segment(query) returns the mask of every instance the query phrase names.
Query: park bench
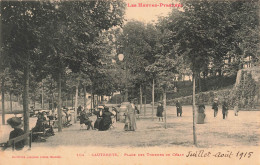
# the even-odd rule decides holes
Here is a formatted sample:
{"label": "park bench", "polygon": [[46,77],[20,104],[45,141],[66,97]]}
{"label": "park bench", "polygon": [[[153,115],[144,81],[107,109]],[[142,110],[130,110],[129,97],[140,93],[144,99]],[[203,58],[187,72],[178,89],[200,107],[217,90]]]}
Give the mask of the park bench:
{"label": "park bench", "polygon": [[53,120],[46,120],[45,122],[44,120],[42,127],[43,127],[42,131],[32,132],[33,135],[38,135],[42,137],[44,136],[48,136],[47,133],[50,128],[46,128],[45,125],[46,124],[48,124],[50,126],[54,125],[50,122]]}
{"label": "park bench", "polygon": [[0,143],[0,145],[3,149],[4,150],[8,148],[8,147],[12,147],[13,152],[15,149],[15,144],[18,142],[25,140],[29,137],[29,151],[31,148],[32,137],[32,133],[31,131],[15,138],[9,140],[5,143]]}

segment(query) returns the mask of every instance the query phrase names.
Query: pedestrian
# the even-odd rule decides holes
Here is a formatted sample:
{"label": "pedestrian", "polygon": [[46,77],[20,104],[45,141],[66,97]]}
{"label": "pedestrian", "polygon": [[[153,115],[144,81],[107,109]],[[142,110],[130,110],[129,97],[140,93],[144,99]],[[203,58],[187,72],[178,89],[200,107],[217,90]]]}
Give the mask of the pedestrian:
{"label": "pedestrian", "polygon": [[237,104],[236,106],[235,104],[234,108],[234,112],[235,116],[238,116],[239,109]]}
{"label": "pedestrian", "polygon": [[197,124],[204,124],[204,121],[206,117],[205,110],[205,105],[202,103],[201,102],[198,106],[197,122]]}
{"label": "pedestrian", "polygon": [[137,127],[136,126],[136,114],[134,102],[134,99],[129,99],[131,100],[130,103],[131,104],[128,104],[126,112],[126,118],[124,130],[127,131],[135,131]]}
{"label": "pedestrian", "polygon": [[182,114],[182,106],[179,100],[177,100],[176,105],[177,113],[177,117],[180,116],[181,118]]}
{"label": "pedestrian", "polygon": [[80,119],[80,124],[85,124],[87,126],[87,130],[89,130],[91,127],[92,131],[94,129],[92,123],[92,122],[89,118],[89,114],[86,113],[86,110],[82,110],[84,111],[81,111],[79,119]]}
{"label": "pedestrian", "polygon": [[218,113],[218,98],[215,98],[213,104],[212,103],[212,108],[214,111],[214,117],[216,117]]}
{"label": "pedestrian", "polygon": [[[14,130],[10,132],[9,139],[9,140],[15,138],[24,134],[25,132],[21,129],[22,125],[22,121],[21,118],[17,117],[11,117],[13,118],[9,118],[7,121],[7,122]],[[15,150],[21,150],[23,149],[25,144],[25,140],[21,140],[23,141],[20,141],[16,143],[15,144]],[[7,145],[6,147],[8,147]]]}
{"label": "pedestrian", "polygon": [[226,101],[225,102],[225,98],[224,101],[222,103],[222,109],[223,119],[227,118],[228,112],[228,105]]}
{"label": "pedestrian", "polygon": [[160,101],[157,107],[157,114],[156,115],[159,119],[160,122],[160,118],[163,122],[163,112],[164,108],[162,104],[161,103]]}

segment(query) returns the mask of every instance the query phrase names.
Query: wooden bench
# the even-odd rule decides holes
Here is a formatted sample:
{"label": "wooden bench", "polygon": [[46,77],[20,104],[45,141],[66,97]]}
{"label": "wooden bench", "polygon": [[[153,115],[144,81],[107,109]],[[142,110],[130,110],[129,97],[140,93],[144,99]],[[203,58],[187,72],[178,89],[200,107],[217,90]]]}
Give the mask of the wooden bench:
{"label": "wooden bench", "polygon": [[43,127],[42,131],[32,132],[32,134],[37,134],[41,136],[45,136],[47,131],[51,128],[47,128],[46,129],[45,124],[48,124],[50,127],[51,125],[50,119],[49,121],[47,120],[43,122],[42,125],[43,123],[42,127]]}
{"label": "wooden bench", "polygon": [[31,148],[32,137],[32,133],[31,131],[15,138],[9,140],[5,143],[1,143],[0,146],[1,144],[1,148],[2,146],[4,150],[9,147],[12,147],[13,152],[15,149],[15,145],[16,143],[26,139],[29,137],[29,151]]}

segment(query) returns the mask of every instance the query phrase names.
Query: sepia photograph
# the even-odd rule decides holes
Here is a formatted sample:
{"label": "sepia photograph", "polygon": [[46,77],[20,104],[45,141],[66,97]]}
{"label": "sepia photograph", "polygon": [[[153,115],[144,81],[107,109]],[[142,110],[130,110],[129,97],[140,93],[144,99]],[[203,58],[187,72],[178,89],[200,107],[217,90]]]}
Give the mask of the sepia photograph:
{"label": "sepia photograph", "polygon": [[259,0],[0,0],[0,115],[0,165],[17,164],[27,165],[32,164],[54,165],[63,164],[128,165],[164,164],[205,165],[241,164],[260,165],[260,49],[259,32],[260,4]]}

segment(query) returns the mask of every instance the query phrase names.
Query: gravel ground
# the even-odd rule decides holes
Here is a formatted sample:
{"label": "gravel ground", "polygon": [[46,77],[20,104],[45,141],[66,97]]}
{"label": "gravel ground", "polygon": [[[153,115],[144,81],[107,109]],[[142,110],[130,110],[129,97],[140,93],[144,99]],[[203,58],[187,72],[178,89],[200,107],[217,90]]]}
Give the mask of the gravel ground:
{"label": "gravel ground", "polygon": [[[167,106],[167,129],[164,128],[164,122],[159,122],[156,117],[152,122],[151,113],[151,106],[147,104],[147,115],[144,117],[143,113],[137,121],[137,130],[134,132],[125,132],[123,129],[124,123],[115,122],[115,127],[108,131],[86,130],[80,130],[80,126],[79,122],[59,132],[55,128],[55,136],[48,137],[47,142],[36,142],[32,143],[32,148],[29,152],[25,147],[24,152],[11,152],[11,150],[2,153],[0,152],[1,164],[37,164],[41,165],[64,164],[96,164],[105,165],[110,164],[127,165],[137,164],[135,165],[150,164],[168,164],[203,165],[210,164],[215,165],[230,164],[243,165],[247,164],[254,165],[259,165],[260,160],[259,156],[260,152],[259,147],[260,129],[260,111],[240,111],[238,116],[234,116],[233,111],[229,111],[228,119],[222,120],[221,110],[216,118],[213,117],[213,111],[210,107],[206,106],[206,120],[205,124],[196,124],[198,147],[193,146],[192,121],[192,110],[191,106],[183,106],[183,117],[177,117],[175,107],[171,106]],[[0,125],[0,142],[8,140],[9,133],[12,129],[7,125]],[[30,129],[35,125],[36,118],[30,118]],[[210,156],[198,156],[197,153],[211,153]],[[96,117],[92,116],[92,120],[95,121]],[[188,156],[191,152],[194,156]],[[6,118],[12,117],[8,114]],[[247,155],[250,152],[252,156]]]}
{"label": "gravel ground", "polygon": [[[80,126],[79,121],[68,128],[64,128],[62,132],[58,132],[55,128],[56,135],[48,138],[46,143],[33,143],[33,146],[37,147],[80,146],[119,147],[152,147],[156,146],[163,147],[169,147],[176,146],[189,147],[193,146],[192,121],[192,106],[183,106],[183,117],[176,117],[176,108],[172,106],[167,106],[167,129],[164,128],[164,122],[159,122],[156,117],[152,122],[151,111],[151,106],[147,104],[146,117],[142,113],[137,121],[137,130],[134,132],[127,132],[123,130],[124,124],[119,122],[115,123],[113,128],[108,131],[86,130],[80,130]],[[226,146],[242,147],[259,146],[259,142],[260,134],[259,130],[260,122],[259,120],[260,116],[260,111],[240,111],[238,116],[234,116],[233,110],[230,110],[227,119],[223,120],[221,110],[219,112],[216,118],[213,117],[213,110],[207,106],[206,109],[206,120],[205,124],[196,124],[198,147],[203,148],[210,148]],[[91,116],[92,120],[95,121],[96,116]]]}

